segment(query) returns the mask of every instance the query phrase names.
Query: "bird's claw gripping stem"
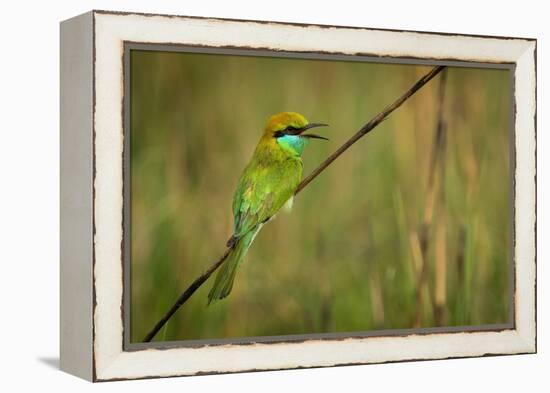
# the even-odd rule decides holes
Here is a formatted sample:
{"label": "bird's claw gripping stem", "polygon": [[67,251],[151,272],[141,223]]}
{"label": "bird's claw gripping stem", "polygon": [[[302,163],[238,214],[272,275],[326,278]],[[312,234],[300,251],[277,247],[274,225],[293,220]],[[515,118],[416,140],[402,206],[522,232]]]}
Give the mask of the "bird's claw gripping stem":
{"label": "bird's claw gripping stem", "polygon": [[229,248],[234,248],[238,239],[235,235],[232,235],[228,240],[226,243],[226,246]]}

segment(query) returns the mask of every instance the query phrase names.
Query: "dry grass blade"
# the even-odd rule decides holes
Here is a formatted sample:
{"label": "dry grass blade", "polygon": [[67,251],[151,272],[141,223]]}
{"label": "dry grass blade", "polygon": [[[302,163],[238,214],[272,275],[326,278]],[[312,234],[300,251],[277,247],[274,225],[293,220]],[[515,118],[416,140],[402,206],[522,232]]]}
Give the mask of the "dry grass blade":
{"label": "dry grass blade", "polygon": [[[437,301],[429,287],[428,278],[428,264],[429,236],[433,226],[433,219],[437,195],[441,187],[440,180],[438,174],[442,175],[442,169],[444,164],[445,146],[446,139],[445,134],[444,108],[445,92],[446,72],[443,72],[440,79],[438,102],[437,120],[433,146],[428,169],[428,180],[426,198],[424,210],[423,220],[420,226],[417,230],[420,247],[420,256],[421,266],[418,278],[417,291],[417,311],[414,325],[420,328],[423,318],[423,314],[424,293],[427,293],[431,304],[432,312],[438,320],[437,313],[438,308]],[[441,274],[441,266],[438,266]]]}

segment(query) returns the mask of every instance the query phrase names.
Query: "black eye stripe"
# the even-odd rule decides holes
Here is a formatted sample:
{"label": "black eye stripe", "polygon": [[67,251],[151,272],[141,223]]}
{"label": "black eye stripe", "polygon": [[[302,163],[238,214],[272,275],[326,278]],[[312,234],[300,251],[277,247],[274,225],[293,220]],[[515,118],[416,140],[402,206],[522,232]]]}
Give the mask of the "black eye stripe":
{"label": "black eye stripe", "polygon": [[291,125],[290,125],[288,126],[282,130],[278,131],[275,132],[274,135],[275,138],[281,137],[285,135],[293,135],[297,134],[294,132],[300,130],[300,128],[297,128]]}

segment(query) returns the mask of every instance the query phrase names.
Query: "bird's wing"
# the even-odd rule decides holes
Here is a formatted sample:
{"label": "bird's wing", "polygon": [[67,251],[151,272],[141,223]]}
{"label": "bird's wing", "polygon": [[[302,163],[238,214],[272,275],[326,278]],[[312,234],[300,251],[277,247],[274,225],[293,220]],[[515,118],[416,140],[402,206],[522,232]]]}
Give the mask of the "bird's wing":
{"label": "bird's wing", "polygon": [[252,230],[259,224],[268,219],[271,215],[274,208],[274,193],[265,175],[256,174],[256,176],[248,176],[244,174],[240,181],[234,196],[233,206],[234,220],[234,236],[239,237]]}
{"label": "bird's wing", "polygon": [[255,229],[259,224],[263,223],[273,216],[292,196],[301,178],[302,163],[298,160],[286,160],[274,165],[257,165],[246,169],[240,180],[235,193],[233,202],[234,224],[234,236],[239,237]]}

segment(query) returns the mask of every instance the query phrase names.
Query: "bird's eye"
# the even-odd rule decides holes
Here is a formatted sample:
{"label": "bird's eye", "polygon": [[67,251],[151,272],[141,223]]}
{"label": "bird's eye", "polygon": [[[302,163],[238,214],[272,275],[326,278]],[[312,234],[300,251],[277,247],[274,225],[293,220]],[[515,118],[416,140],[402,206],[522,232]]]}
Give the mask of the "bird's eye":
{"label": "bird's eye", "polygon": [[286,127],[284,131],[294,131],[297,129],[291,125],[290,125]]}

